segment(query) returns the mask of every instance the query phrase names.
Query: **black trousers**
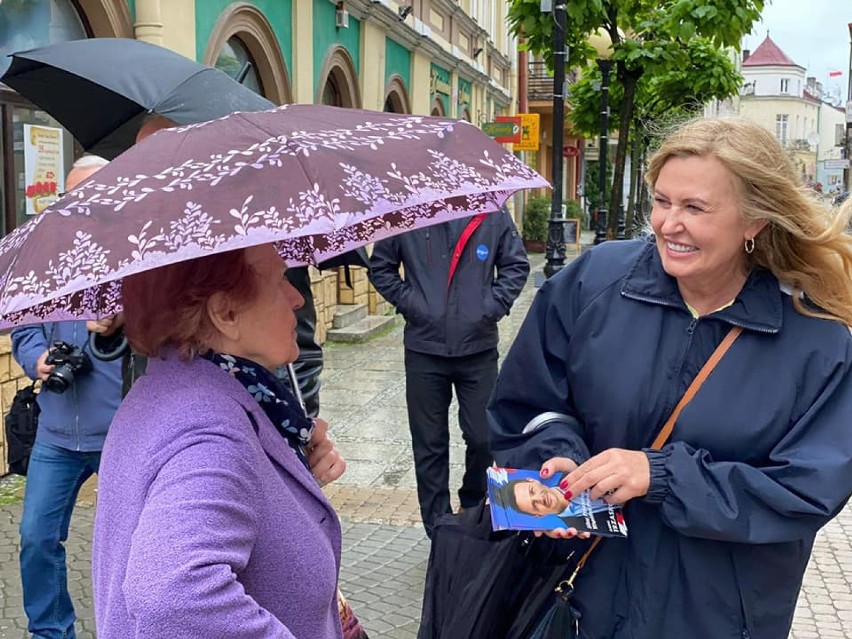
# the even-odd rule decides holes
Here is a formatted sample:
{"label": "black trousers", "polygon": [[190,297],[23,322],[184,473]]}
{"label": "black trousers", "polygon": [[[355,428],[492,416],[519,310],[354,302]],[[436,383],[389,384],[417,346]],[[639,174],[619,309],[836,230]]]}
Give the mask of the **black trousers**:
{"label": "black trousers", "polygon": [[466,447],[464,477],[458,494],[461,507],[467,508],[475,505],[485,498],[486,490],[486,470],[492,462],[489,450],[489,431],[486,418],[486,406],[496,379],[498,354],[496,349],[461,357],[443,357],[405,350],[405,358],[407,407],[415,465],[419,504],[425,529],[430,536],[435,519],[440,515],[451,512],[449,488],[449,409],[454,389],[459,405],[459,421]]}

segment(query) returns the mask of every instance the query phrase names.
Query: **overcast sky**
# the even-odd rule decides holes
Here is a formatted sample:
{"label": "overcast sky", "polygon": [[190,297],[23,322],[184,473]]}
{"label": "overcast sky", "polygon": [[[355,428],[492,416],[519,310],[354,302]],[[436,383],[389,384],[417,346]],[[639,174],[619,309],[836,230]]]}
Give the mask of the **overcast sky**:
{"label": "overcast sky", "polygon": [[[849,78],[850,56],[850,37],[847,24],[852,22],[852,2],[848,0],[769,0],[763,12],[762,20],[756,24],[752,34],[746,37],[743,47],[754,51],[764,39],[769,31],[771,38],[795,63],[808,69],[808,75],[816,76],[825,89],[838,91],[845,103]],[[828,73],[832,70],[843,71],[843,76],[829,79]]]}

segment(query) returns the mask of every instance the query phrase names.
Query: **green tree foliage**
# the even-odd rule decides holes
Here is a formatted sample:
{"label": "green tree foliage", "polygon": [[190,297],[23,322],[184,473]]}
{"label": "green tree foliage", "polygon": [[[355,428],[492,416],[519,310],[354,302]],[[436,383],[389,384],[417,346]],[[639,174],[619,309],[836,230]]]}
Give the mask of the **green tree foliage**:
{"label": "green tree foliage", "polygon": [[[764,7],[764,0],[585,0],[567,2],[566,42],[569,48],[567,67],[583,69],[582,78],[571,87],[572,121],[575,128],[587,135],[596,135],[600,128],[600,95],[599,90],[600,74],[593,62],[596,54],[587,41],[590,34],[604,28],[613,42],[614,72],[611,77],[610,108],[619,114],[610,125],[619,132],[610,208],[615,211],[622,200],[622,186],[632,122],[652,121],[675,110],[690,111],[712,98],[723,99],[737,92],[741,79],[722,49],[730,47],[738,50],[742,36],[750,32]],[[525,48],[549,61],[553,59],[553,15],[540,12],[540,0],[509,0],[509,28],[523,40]],[[610,231],[614,232],[617,220],[611,215]]]}
{"label": "green tree foliage", "polygon": [[522,234],[523,239],[532,241],[543,242],[547,240],[548,222],[550,215],[551,200],[549,197],[537,196],[533,196],[528,199],[524,210]]}

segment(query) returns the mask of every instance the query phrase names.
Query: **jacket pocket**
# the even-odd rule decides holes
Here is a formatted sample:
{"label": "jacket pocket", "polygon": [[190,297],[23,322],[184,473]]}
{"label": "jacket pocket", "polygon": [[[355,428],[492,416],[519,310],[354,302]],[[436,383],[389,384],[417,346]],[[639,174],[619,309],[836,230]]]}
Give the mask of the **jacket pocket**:
{"label": "jacket pocket", "polygon": [[787,635],[793,617],[805,568],[811,551],[813,539],[779,543],[751,545],[734,545],[730,548],[731,560],[740,599],[740,608],[743,621],[741,638],[756,639],[773,639]]}
{"label": "jacket pocket", "polygon": [[422,296],[414,289],[408,285],[401,299],[401,303],[398,307],[398,309],[408,323],[412,325],[422,326],[428,322],[428,315]]}
{"label": "jacket pocket", "polygon": [[751,628],[753,627],[751,613],[751,607],[747,595],[747,591],[739,573],[740,571],[737,564],[735,549],[730,547],[729,552],[729,558],[736,585],[736,591],[739,605],[740,615],[740,635],[738,639],[751,639]]}

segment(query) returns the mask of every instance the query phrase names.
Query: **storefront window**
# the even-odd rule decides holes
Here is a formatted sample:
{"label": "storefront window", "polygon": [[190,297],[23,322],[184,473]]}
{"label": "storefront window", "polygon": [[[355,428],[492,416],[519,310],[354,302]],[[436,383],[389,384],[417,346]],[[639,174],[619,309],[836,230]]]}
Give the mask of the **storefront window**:
{"label": "storefront window", "polygon": [[3,218],[7,225],[3,230],[4,235],[13,226],[19,226],[51,204],[64,189],[65,178],[73,162],[74,154],[73,138],[50,116],[38,109],[7,104],[10,114],[11,126],[10,136],[12,149],[11,162],[12,196],[11,200],[12,212]]}
{"label": "storefront window", "polygon": [[[73,137],[52,118],[10,90],[0,85],[0,169],[3,177],[0,181],[0,235],[4,235],[50,204],[64,188],[64,179],[74,159],[75,150]],[[72,0],[0,0],[0,74],[6,70],[11,61],[7,56],[11,53],[40,47],[59,42],[87,38],[87,31]]]}
{"label": "storefront window", "polygon": [[[231,36],[225,44],[216,61],[215,66],[233,78],[237,78],[245,72],[245,77],[241,80],[242,84],[256,93],[264,95],[262,85],[256,64],[244,43],[237,36]],[[246,74],[246,65],[248,65]]]}
{"label": "storefront window", "polygon": [[2,0],[2,10],[0,10],[0,72],[5,71],[10,61],[7,57],[10,53],[39,47],[54,43],[87,38],[86,30],[71,0]]}

